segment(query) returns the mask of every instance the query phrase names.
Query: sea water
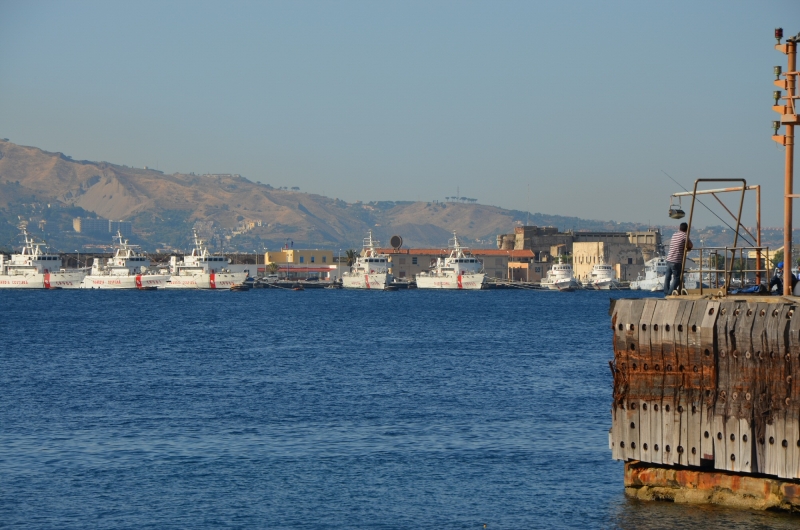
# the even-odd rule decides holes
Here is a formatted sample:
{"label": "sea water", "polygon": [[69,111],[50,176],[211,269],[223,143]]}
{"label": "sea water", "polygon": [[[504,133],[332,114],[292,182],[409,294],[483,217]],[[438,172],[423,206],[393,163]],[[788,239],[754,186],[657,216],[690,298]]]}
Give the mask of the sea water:
{"label": "sea water", "polygon": [[61,291],[0,291],[0,526],[39,528],[484,528],[725,528],[796,528],[800,519],[788,515],[628,500],[623,493],[623,465],[611,459],[607,433],[610,425],[612,336],[608,311],[610,298],[652,296],[634,292],[582,292],[502,291],[456,292],[415,290],[394,292],[257,290],[249,292]]}

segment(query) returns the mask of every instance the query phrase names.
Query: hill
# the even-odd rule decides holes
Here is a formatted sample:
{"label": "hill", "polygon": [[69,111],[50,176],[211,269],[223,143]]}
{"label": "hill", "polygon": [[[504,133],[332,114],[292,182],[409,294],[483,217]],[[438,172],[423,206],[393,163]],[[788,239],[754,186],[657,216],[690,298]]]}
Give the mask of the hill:
{"label": "hill", "polygon": [[24,220],[56,249],[67,250],[94,243],[111,243],[110,236],[100,237],[74,233],[72,226],[73,217],[100,217],[134,222],[135,241],[150,251],[159,247],[185,248],[189,245],[192,228],[196,228],[217,248],[245,251],[279,247],[289,240],[297,247],[338,248],[357,248],[369,228],[385,243],[393,233],[402,236],[406,246],[443,247],[454,230],[472,246],[494,247],[497,234],[511,232],[515,225],[527,223],[542,226],[556,226],[562,230],[622,231],[646,229],[642,224],[586,220],[580,218],[507,210],[495,206],[457,202],[403,202],[383,201],[351,203],[297,190],[277,189],[267,184],[253,182],[239,175],[202,175],[175,173],[170,175],[151,169],[73,159],[67,155],[19,145],[3,140],[0,144],[0,246],[7,247],[17,244],[18,224]]}

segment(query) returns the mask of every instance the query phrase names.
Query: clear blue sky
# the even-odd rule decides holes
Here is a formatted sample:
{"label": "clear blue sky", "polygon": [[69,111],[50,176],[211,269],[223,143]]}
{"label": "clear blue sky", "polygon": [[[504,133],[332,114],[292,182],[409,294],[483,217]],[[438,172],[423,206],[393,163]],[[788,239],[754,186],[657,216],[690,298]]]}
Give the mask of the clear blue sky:
{"label": "clear blue sky", "polygon": [[[740,177],[764,185],[764,223],[773,226],[782,223],[783,148],[771,141],[772,67],[786,61],[774,48],[773,28],[782,25],[788,35],[800,32],[800,1],[761,1],[385,2],[204,2],[158,1],[45,2],[0,0],[0,137],[78,158],[160,168],[166,172],[231,172],[276,186],[290,186],[347,200],[431,200],[459,194],[501,207],[597,219],[667,223],[668,194],[677,188],[661,171],[689,186],[696,177]],[[701,217],[700,223],[717,224],[714,219]]]}

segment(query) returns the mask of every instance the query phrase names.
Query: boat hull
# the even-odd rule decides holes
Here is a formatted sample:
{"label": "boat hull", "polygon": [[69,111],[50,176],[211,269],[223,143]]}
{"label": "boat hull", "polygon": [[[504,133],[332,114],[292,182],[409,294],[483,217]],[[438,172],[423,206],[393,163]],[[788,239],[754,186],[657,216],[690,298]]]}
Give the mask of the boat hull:
{"label": "boat hull", "polygon": [[164,288],[170,279],[169,275],[151,275],[140,274],[127,276],[117,275],[87,275],[81,284],[81,288],[90,289],[137,289]]}
{"label": "boat hull", "polygon": [[0,275],[0,288],[20,288],[43,289],[55,289],[60,288],[75,289],[80,287],[82,281],[87,273],[75,271],[76,272],[62,272],[44,273]]}
{"label": "boat hull", "polygon": [[478,290],[483,288],[485,277],[485,273],[474,273],[476,274],[450,275],[417,275],[416,280],[417,288],[422,289],[444,289],[467,290]]}
{"label": "boat hull", "polygon": [[630,289],[635,290],[651,291],[655,292],[658,291],[662,291],[664,288],[663,284],[664,280],[664,276],[662,276],[657,279],[648,279],[635,281],[631,282]]}
{"label": "boat hull", "polygon": [[581,287],[574,278],[561,278],[556,280],[549,280],[545,279],[540,282],[541,287],[549,290],[560,291],[572,291]]}
{"label": "boat hull", "polygon": [[392,282],[392,275],[387,273],[374,273],[372,274],[344,274],[342,277],[342,285],[344,288],[357,289],[372,289],[383,290]]}
{"label": "boat hull", "polygon": [[600,280],[592,284],[592,288],[596,290],[604,290],[619,289],[619,283],[615,280]]}
{"label": "boat hull", "polygon": [[229,289],[235,286],[242,285],[247,278],[247,273],[199,273],[190,275],[172,275],[165,287],[169,289]]}

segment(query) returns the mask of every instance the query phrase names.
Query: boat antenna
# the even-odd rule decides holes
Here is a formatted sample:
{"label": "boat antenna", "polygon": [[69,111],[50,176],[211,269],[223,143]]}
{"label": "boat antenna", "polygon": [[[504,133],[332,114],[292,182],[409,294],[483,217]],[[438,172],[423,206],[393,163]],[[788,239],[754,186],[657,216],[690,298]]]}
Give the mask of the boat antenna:
{"label": "boat antenna", "polygon": [[[755,243],[746,238],[745,235],[740,232],[738,228],[734,228],[724,220],[716,213],[712,210],[704,203],[700,199],[695,196],[695,200],[703,206],[726,226],[735,232],[751,246],[756,246]],[[682,185],[675,179],[662,169],[661,171],[681,188],[688,193],[690,191]]]}

